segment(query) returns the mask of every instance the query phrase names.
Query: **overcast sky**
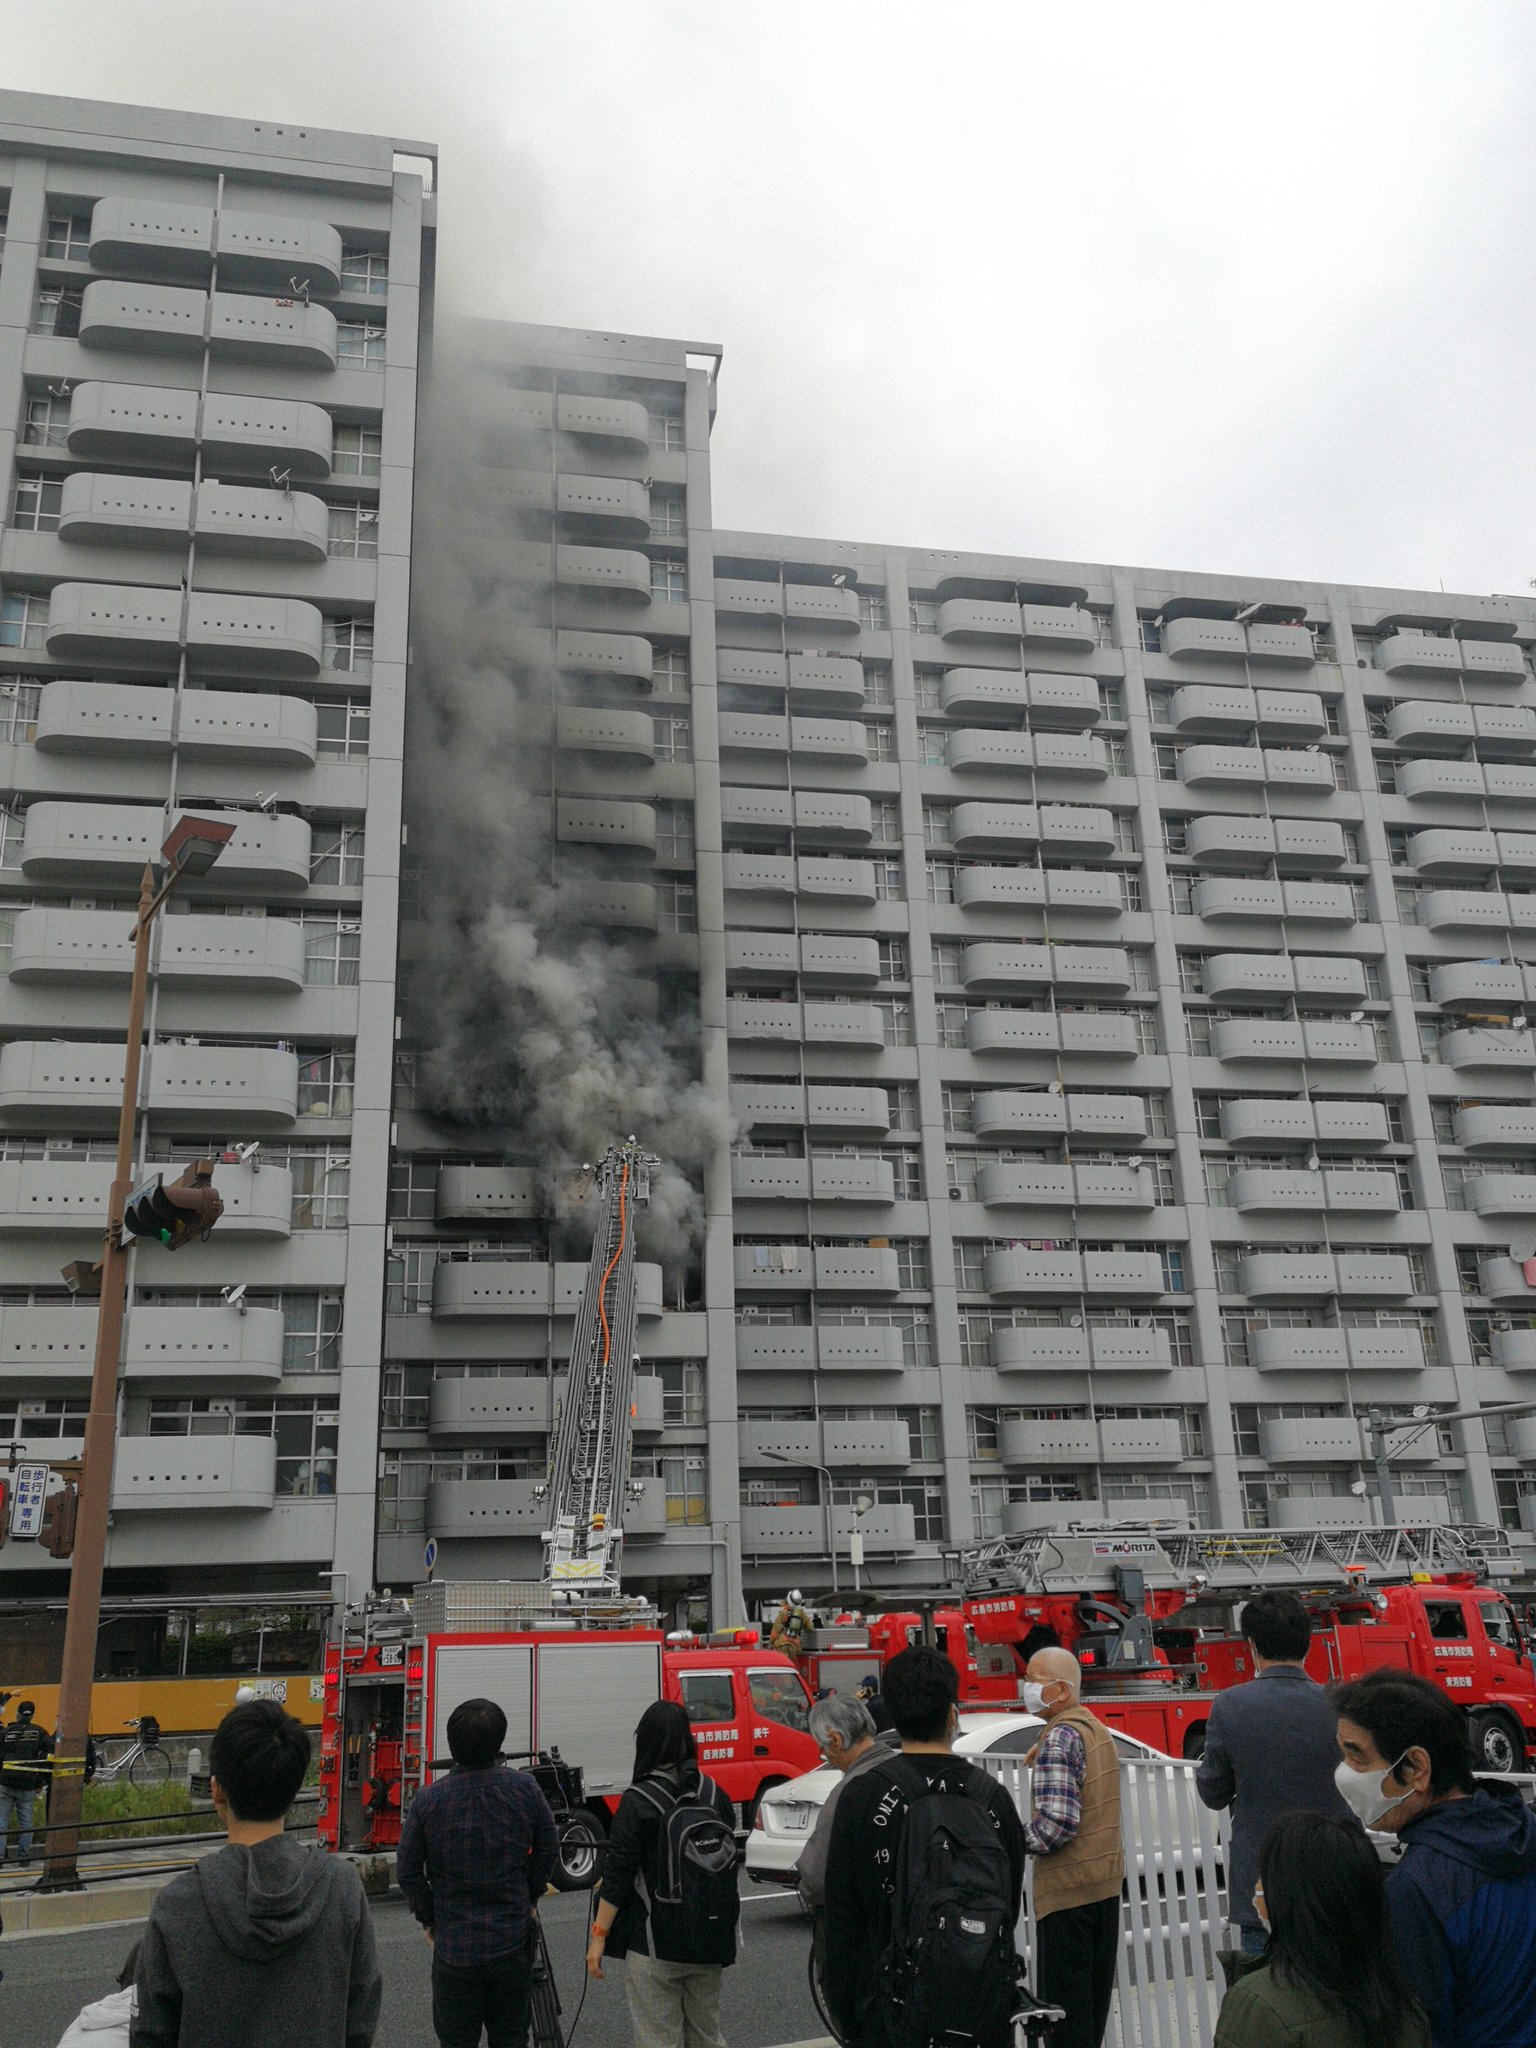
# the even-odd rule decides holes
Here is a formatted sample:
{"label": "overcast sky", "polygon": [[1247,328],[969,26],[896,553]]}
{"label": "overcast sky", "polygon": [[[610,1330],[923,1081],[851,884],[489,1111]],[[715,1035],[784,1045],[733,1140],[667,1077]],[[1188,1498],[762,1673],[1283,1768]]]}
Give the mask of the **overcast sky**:
{"label": "overcast sky", "polygon": [[463,311],[717,340],[726,350],[714,455],[717,523],[921,545],[1478,591],[1525,592],[1536,572],[1532,262],[1536,251],[1536,10],[1515,0],[1291,0],[1291,4],[1031,4],[704,0],[6,0],[4,84],[418,137],[441,144],[441,224],[450,301]]}

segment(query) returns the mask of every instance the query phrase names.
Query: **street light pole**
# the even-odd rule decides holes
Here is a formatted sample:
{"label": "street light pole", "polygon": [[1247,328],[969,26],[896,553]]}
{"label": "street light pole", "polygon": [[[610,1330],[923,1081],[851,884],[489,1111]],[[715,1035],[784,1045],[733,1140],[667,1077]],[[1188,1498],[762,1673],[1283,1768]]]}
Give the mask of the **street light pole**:
{"label": "street light pole", "polygon": [[832,1475],[829,1468],[810,1460],[764,1449],[760,1454],[768,1460],[798,1467],[808,1467],[816,1471],[824,1482],[823,1499],[832,1583],[831,1590],[835,1600],[840,1596],[840,1586],[833,1514],[832,1489]]}
{"label": "street light pole", "polygon": [[1366,1421],[1373,1454],[1378,1486],[1378,1509],[1382,1528],[1392,1527],[1395,1519],[1395,1497],[1393,1489],[1388,1439],[1389,1423],[1382,1408],[1372,1406],[1367,1412]]}
{"label": "street light pole", "polygon": [[108,1199],[91,1392],[84,1438],[48,1807],[47,1851],[39,1890],[79,1889],[77,1865],[95,1659],[110,1514],[116,1431],[117,1391],[126,1308],[127,1253],[122,1218],[131,1193],[151,937],[154,918],[182,876],[207,872],[233,833],[234,826],[184,818],[173,829],[162,850],[168,862],[167,878],[157,891],[154,864],[145,862],[138,902],[115,1172]]}

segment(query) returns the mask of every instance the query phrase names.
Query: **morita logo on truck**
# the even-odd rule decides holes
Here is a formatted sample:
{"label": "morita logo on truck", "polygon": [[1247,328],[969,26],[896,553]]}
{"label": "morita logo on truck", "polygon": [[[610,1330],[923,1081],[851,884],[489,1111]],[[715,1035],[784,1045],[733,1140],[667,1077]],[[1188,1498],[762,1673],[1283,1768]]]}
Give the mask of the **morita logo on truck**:
{"label": "morita logo on truck", "polygon": [[1148,1559],[1160,1559],[1164,1554],[1162,1545],[1152,1538],[1114,1537],[1093,1539],[1091,1545],[1092,1555],[1099,1558]]}

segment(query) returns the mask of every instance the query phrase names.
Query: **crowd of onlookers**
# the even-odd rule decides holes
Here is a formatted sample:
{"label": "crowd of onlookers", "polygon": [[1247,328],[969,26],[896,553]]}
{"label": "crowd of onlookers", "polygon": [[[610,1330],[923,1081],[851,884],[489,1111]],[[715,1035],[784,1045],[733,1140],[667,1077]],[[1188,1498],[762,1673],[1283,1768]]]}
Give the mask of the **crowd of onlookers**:
{"label": "crowd of onlookers", "polygon": [[[1536,2048],[1536,1821],[1514,1785],[1474,1777],[1466,1716],[1444,1690],[1395,1669],[1327,1690],[1305,1673],[1310,1625],[1299,1600],[1278,1591],[1250,1600],[1242,1618],[1258,1676],[1215,1699],[1195,1783],[1207,1806],[1232,1809],[1225,1873],[1232,1935],[1215,2048]],[[1107,2028],[1123,1937],[1121,1775],[1114,1739],[1083,1702],[1077,1660],[1048,1646],[1029,1660],[1024,1701],[1043,1724],[1030,1764],[1027,1813],[994,1777],[952,1751],[959,1720],[955,1667],[935,1650],[915,1645],[885,1666],[882,1692],[818,1700],[810,1725],[838,1779],[798,1864],[825,2009],[848,2048],[1007,2048],[1018,2032],[1061,2048],[1099,2048]],[[383,1993],[370,1913],[356,1871],[284,1829],[311,1758],[306,1731],[272,1701],[235,1708],[212,1738],[210,1787],[229,1841],[159,1893],[120,1990],[85,2011],[65,2040],[95,2048],[370,2047]],[[487,1699],[461,1703],[446,1724],[453,1769],[415,1795],[398,1849],[398,1885],[432,1948],[432,2026],[443,2048],[525,2048],[538,1972],[537,1904],[558,1868],[557,1825],[533,1777],[502,1765],[506,1716]],[[737,1956],[739,1897],[733,1809],[700,1766],[683,1708],[656,1701],[639,1720],[632,1781],[615,1814],[589,1921],[586,1970],[595,1982],[619,1959],[636,2048],[721,2048],[721,1973]],[[1033,1965],[1026,1990],[1014,1938],[1030,1872]]]}

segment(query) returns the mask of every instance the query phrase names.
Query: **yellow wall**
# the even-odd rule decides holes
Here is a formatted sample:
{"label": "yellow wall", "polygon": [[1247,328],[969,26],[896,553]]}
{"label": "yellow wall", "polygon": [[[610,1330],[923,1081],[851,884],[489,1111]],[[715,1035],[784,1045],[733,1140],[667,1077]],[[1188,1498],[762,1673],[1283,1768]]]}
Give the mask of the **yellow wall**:
{"label": "yellow wall", "polygon": [[[166,1734],[207,1734],[234,1705],[236,1692],[244,1684],[267,1696],[282,1697],[287,1710],[307,1726],[319,1727],[322,1710],[320,1675],[268,1679],[238,1677],[96,1681],[92,1693],[91,1732],[97,1740],[130,1737],[128,1723],[144,1715],[155,1715]],[[0,1690],[13,1690],[16,1696],[0,1712],[0,1719],[14,1720],[17,1700],[24,1697],[36,1702],[38,1720],[51,1732],[56,1724],[58,1689],[57,1685],[14,1684],[0,1676]]]}

